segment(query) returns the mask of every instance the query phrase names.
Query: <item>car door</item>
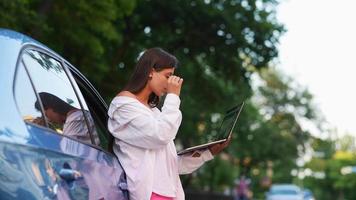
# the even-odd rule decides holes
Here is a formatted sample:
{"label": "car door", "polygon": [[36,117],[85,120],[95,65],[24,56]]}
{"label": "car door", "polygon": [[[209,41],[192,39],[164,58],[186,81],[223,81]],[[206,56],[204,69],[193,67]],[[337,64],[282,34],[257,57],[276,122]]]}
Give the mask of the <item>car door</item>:
{"label": "car door", "polygon": [[[95,108],[89,108],[75,80],[64,61],[56,54],[36,46],[27,46],[20,55],[14,83],[14,96],[20,113],[30,134],[29,144],[34,148],[19,149],[15,155],[23,164],[19,164],[19,168],[23,167],[34,181],[33,184],[37,185],[44,199],[128,199],[125,176],[124,172],[115,156],[108,151],[109,143],[108,134],[101,118],[91,113]],[[91,105],[95,107],[95,102],[101,102],[100,97],[91,97]],[[81,84],[82,90],[91,85]]]}

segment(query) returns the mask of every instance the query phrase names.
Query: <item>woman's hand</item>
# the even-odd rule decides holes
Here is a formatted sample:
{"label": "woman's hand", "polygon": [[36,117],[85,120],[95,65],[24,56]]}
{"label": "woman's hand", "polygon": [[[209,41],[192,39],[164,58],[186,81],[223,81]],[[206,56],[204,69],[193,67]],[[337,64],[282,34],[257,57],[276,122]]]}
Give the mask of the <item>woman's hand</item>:
{"label": "woman's hand", "polygon": [[215,144],[209,147],[209,149],[212,155],[214,155],[214,156],[218,154],[225,148],[228,146],[231,140],[231,137],[229,137],[225,142],[221,143]]}
{"label": "woman's hand", "polygon": [[167,93],[173,93],[177,95],[178,96],[180,95],[181,87],[182,87],[183,79],[177,76],[172,75],[172,76],[169,77],[168,80]]}

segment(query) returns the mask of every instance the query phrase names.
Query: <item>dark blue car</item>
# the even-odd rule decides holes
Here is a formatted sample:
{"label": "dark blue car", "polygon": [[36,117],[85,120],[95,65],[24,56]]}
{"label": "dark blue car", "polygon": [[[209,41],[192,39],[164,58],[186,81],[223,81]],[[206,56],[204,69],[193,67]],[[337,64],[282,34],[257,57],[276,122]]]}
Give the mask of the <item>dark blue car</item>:
{"label": "dark blue car", "polygon": [[24,35],[10,30],[0,29],[0,150],[0,199],[17,199],[21,200],[44,199],[106,199],[128,199],[128,195],[125,174],[117,159],[110,149],[110,135],[107,129],[107,106],[99,94],[85,77],[67,61],[44,45]]}

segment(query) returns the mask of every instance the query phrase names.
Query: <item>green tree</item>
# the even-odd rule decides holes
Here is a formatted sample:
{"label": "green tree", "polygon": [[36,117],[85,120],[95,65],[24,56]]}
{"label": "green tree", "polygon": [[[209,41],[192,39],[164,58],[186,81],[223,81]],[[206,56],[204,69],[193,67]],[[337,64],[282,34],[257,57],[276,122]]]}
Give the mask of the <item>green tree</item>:
{"label": "green tree", "polygon": [[265,178],[269,176],[273,182],[290,182],[294,179],[291,175],[291,170],[296,168],[296,159],[303,155],[305,148],[305,144],[310,140],[310,133],[303,129],[299,119],[319,123],[320,118],[316,113],[316,109],[312,102],[312,96],[307,89],[300,87],[290,78],[273,69],[264,69],[259,71],[260,77],[260,87],[256,90],[252,99],[248,101],[239,119],[233,141],[227,150],[228,154],[224,155],[219,159],[215,159],[196,174],[197,178],[193,178],[191,187],[199,188],[204,185],[213,190],[222,191],[226,189],[227,185],[232,187],[235,178],[241,174],[245,174],[252,178],[252,184],[255,197],[259,198],[263,198],[263,192],[268,188],[262,188],[260,182]]}
{"label": "green tree", "polygon": [[[323,199],[327,200],[336,199],[356,199],[356,194],[354,190],[356,186],[355,178],[356,174],[354,173],[344,173],[345,167],[356,166],[355,158],[356,154],[354,147],[355,143],[354,144],[355,138],[349,135],[346,135],[338,139],[325,139],[313,138],[311,143],[313,148],[314,154],[313,158],[304,166],[313,172],[310,177],[306,177],[303,181],[305,187],[311,188],[314,192],[317,199]],[[324,176],[317,176],[321,174]]]}
{"label": "green tree", "polygon": [[[115,57],[120,62],[118,68],[111,68],[112,72],[106,77],[105,88],[114,92],[118,85],[123,85],[134,65],[138,54],[147,47],[160,46],[176,55],[179,59],[181,64],[177,71],[185,80],[182,92],[182,98],[183,122],[176,142],[186,147],[203,142],[216,131],[222,112],[231,106],[251,97],[252,93],[250,76],[255,73],[255,69],[260,69],[267,66],[270,61],[277,56],[277,50],[275,45],[284,28],[276,21],[274,7],[278,3],[274,1],[245,1],[241,2],[233,1],[156,1],[137,1],[137,6],[129,16],[125,17],[125,26],[122,49]],[[242,135],[249,135],[249,124],[255,120],[254,114],[249,112],[257,112],[257,108],[255,108],[247,102],[244,113],[240,116],[239,127]],[[209,172],[214,179],[220,180],[218,173],[227,171],[212,168],[227,161],[214,160],[209,169],[199,177],[203,180],[208,180],[204,177]],[[195,183],[200,188],[207,184],[211,189],[222,190],[214,182],[221,184],[216,181],[206,181],[200,182],[189,176],[184,182],[186,186]],[[231,149],[237,146],[237,141],[241,138],[236,137],[232,143]],[[226,182],[230,185],[234,177]],[[249,123],[248,119],[252,119]]]}
{"label": "green tree", "polygon": [[[227,153],[216,159],[196,174],[188,177],[184,180],[185,185],[201,189],[205,187],[220,191],[233,183],[233,179],[240,173],[251,173],[253,168],[256,173],[256,177],[266,173],[267,163],[273,161],[274,167],[283,173],[275,174],[277,180],[289,178],[289,171],[298,155],[298,146],[302,146],[309,136],[308,132],[303,130],[298,122],[297,117],[314,118],[313,108],[309,105],[312,98],[308,92],[292,87],[275,72],[263,71],[278,54],[276,45],[285,28],[275,19],[275,7],[279,1],[271,0],[184,0],[167,1],[153,0],[134,0],[84,1],[18,0],[8,1],[0,0],[0,26],[13,29],[25,33],[46,44],[62,55],[83,72],[97,87],[108,102],[126,82],[140,52],[150,47],[159,46],[177,56],[180,61],[180,67],[176,72],[185,79],[182,95],[183,122],[176,142],[185,147],[205,142],[206,138],[215,134],[224,110],[244,100],[246,105],[239,119],[236,132]],[[260,89],[260,102],[250,101],[254,93],[251,76],[259,74],[266,85]]]}
{"label": "green tree", "polygon": [[93,1],[87,1],[83,0],[73,1],[65,0],[61,1],[43,0],[14,0],[12,1],[0,0],[0,27],[13,29],[31,36],[55,50],[77,67],[95,83],[99,83],[103,80],[111,65],[112,56],[122,43],[124,24],[123,19],[125,15],[129,15],[135,6],[135,1],[121,0]]}
{"label": "green tree", "polygon": [[[316,108],[312,101],[313,97],[306,88],[300,87],[292,78],[272,69],[267,70],[262,70],[260,74],[263,81],[256,98],[260,112],[263,114],[265,125],[261,127],[261,131],[264,137],[260,137],[264,142],[266,155],[262,155],[260,160],[276,160],[275,166],[281,165],[282,166],[275,171],[285,170],[280,181],[288,181],[285,179],[290,173],[291,167],[295,166],[295,159],[299,157],[305,151],[305,144],[310,137],[310,133],[302,127],[301,120],[309,121],[317,123],[320,123],[320,117],[316,113]],[[278,176],[275,174],[276,181],[278,181]]]}

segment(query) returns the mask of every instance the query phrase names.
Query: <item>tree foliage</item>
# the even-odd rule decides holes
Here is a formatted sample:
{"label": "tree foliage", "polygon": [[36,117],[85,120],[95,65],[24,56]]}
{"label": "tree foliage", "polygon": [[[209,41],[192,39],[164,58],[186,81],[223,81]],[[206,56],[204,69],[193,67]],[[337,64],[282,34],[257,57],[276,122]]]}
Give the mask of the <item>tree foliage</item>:
{"label": "tree foliage", "polygon": [[[241,173],[247,173],[257,179],[266,174],[267,163],[273,162],[280,173],[276,173],[276,180],[290,179],[289,170],[295,165],[294,161],[298,155],[298,147],[302,147],[310,134],[300,126],[299,118],[312,119],[316,117],[311,104],[312,97],[307,91],[293,87],[276,72],[263,69],[268,67],[278,54],[276,46],[285,28],[275,19],[275,7],[279,1],[271,0],[183,0],[164,1],[156,0],[117,0],[95,1],[11,0],[13,1],[0,0],[0,27],[13,29],[31,36],[52,48],[81,70],[96,86],[107,101],[111,100],[127,81],[139,54],[147,48],[159,46],[177,56],[180,62],[177,73],[185,79],[182,91],[182,101],[183,121],[176,143],[184,147],[198,144],[215,135],[224,110],[245,100],[246,105],[239,119],[236,132],[226,155],[215,159],[201,170],[184,180],[185,186],[201,189],[220,190],[233,185],[233,180]],[[257,92],[252,89],[252,75],[259,75],[265,84]],[[259,94],[256,101],[250,98]]]}
{"label": "tree foliage", "polygon": [[[349,135],[346,135],[337,139],[327,139],[323,140],[318,138],[313,138],[312,142],[314,154],[313,158],[303,167],[311,170],[312,174],[303,180],[305,187],[313,188],[316,198],[328,200],[335,199],[356,199],[356,193],[354,189],[356,186],[356,173],[344,173],[343,170],[346,167],[356,167],[356,164],[355,138]],[[321,173],[324,176],[316,176]]]}

